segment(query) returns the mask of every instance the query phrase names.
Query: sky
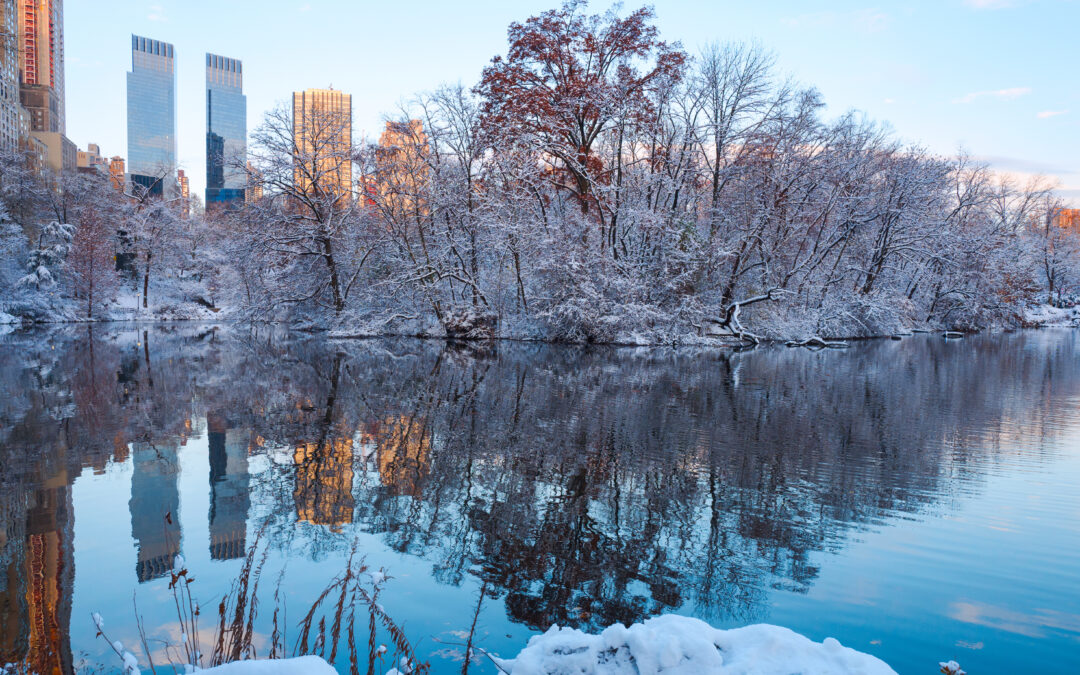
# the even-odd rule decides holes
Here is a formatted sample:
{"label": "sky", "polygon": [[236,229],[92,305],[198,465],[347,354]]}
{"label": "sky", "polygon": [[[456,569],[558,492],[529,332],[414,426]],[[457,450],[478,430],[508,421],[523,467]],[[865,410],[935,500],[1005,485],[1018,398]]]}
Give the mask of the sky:
{"label": "sky", "polygon": [[[712,42],[756,40],[775,54],[780,72],[821,91],[831,117],[855,109],[891,126],[899,138],[942,155],[964,151],[1020,178],[1040,173],[1060,182],[1060,195],[1080,208],[1080,60],[1075,47],[1080,24],[1080,0],[922,0],[863,2],[845,0],[656,0],[644,4],[626,0],[623,13],[651,3],[662,39],[680,42],[691,55]],[[291,101],[291,91],[330,85],[353,95],[354,135],[376,140],[385,117],[411,96],[449,82],[472,86],[493,55],[506,53],[506,26],[555,6],[560,0],[412,0],[396,2],[360,0],[67,0],[65,10],[67,135],[81,148],[97,142],[105,156],[126,155],[126,73],[131,69],[131,33],[174,43],[177,60],[179,164],[191,178],[191,193],[201,195],[205,185],[205,52],[243,60],[249,135],[270,108]],[[590,10],[598,14],[611,6],[608,0],[591,0]]]}

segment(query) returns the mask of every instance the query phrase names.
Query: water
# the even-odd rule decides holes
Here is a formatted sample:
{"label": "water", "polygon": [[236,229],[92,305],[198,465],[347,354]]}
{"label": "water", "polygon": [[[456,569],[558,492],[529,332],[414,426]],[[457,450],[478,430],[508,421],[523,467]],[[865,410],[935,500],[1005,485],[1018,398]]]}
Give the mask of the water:
{"label": "water", "polygon": [[[369,566],[392,575],[380,601],[439,673],[461,672],[462,644],[476,615],[475,644],[506,657],[552,623],[590,629],[670,611],[696,616],[723,628],[765,621],[876,654],[902,673],[935,673],[937,661],[955,657],[970,673],[1080,673],[1080,333],[1062,330],[979,336],[948,342],[934,336],[862,343],[842,352],[766,348],[746,353],[562,347],[506,343],[487,348],[418,341],[332,341],[231,328],[100,326],[0,336],[0,661],[24,660],[63,672],[118,662],[95,632],[89,613],[104,614],[108,635],[136,649],[135,600],[158,664],[180,637],[167,571],[181,550],[196,581],[191,587],[204,610],[200,632],[208,643],[220,598],[240,571],[243,553],[260,532],[267,547],[256,648],[266,654],[275,583],[281,570],[291,645],[297,621],[327,582],[342,570],[354,542]],[[495,672],[481,657],[469,672]]]}

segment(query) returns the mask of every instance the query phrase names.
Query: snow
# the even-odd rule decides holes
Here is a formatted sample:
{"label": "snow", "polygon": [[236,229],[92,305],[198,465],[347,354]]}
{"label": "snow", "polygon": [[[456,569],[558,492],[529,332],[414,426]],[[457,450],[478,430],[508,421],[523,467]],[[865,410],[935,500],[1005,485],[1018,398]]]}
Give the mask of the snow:
{"label": "snow", "polygon": [[199,671],[203,675],[337,675],[336,670],[323,659],[317,656],[310,655],[289,659],[239,661]]}
{"label": "snow", "polygon": [[1028,307],[1024,313],[1024,321],[1027,325],[1044,327],[1065,326],[1073,327],[1080,325],[1080,307],[1059,308],[1046,304]]}
{"label": "snow", "polygon": [[595,636],[573,629],[554,626],[542,635],[534,636],[516,658],[496,660],[502,669],[514,675],[552,675],[564,673],[594,673],[598,675],[635,675],[639,674],[692,675],[707,673],[718,675],[820,675],[849,673],[863,675],[897,675],[888,665],[874,657],[843,646],[831,637],[818,644],[786,628],[762,624],[727,630],[716,629],[701,620],[666,614],[629,627],[614,624]]}

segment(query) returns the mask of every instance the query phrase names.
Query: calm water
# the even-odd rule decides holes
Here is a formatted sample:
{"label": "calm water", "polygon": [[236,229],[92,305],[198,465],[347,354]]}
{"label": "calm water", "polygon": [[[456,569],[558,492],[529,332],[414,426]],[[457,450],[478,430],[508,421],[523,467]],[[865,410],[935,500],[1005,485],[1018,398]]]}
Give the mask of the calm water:
{"label": "calm water", "polygon": [[[955,658],[972,673],[1080,673],[1080,332],[1026,332],[945,342],[936,336],[869,342],[844,351],[765,349],[739,354],[670,350],[620,350],[501,344],[485,351],[436,342],[344,342],[227,330],[99,327],[0,336],[0,662],[24,660],[65,672],[115,660],[95,637],[90,612],[102,612],[112,637],[137,645],[133,593],[160,661],[163,641],[179,639],[166,573],[177,551],[186,556],[209,635],[216,606],[261,527],[268,550],[261,617],[269,617],[273,582],[282,571],[290,627],[343,565],[355,540],[369,565],[392,575],[381,601],[439,673],[461,672],[462,640],[477,613],[475,643],[509,656],[551,623],[591,629],[665,612],[690,614],[724,627],[767,621],[876,654],[902,673],[934,673],[939,660]],[[479,662],[469,672],[494,672]]]}

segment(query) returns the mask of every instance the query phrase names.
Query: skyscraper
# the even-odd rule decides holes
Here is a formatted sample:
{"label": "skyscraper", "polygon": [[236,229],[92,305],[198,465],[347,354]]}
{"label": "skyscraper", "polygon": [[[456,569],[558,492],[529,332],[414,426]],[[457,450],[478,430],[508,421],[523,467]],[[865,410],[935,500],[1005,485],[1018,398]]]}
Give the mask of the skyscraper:
{"label": "skyscraper", "polygon": [[77,161],[77,147],[66,136],[64,71],[65,67],[63,19],[63,0],[18,0],[18,13],[16,20],[18,31],[19,95],[22,107],[27,111],[30,134],[39,144],[45,164],[54,171],[75,171]]}
{"label": "skyscraper", "polygon": [[247,178],[241,167],[246,155],[246,97],[242,92],[242,61],[207,53],[206,58],[206,101],[207,123],[206,146],[206,205],[234,202],[243,202]]}
{"label": "skyscraper", "polygon": [[132,35],[132,71],[127,74],[127,101],[128,169],[132,182],[155,194],[173,197],[175,193],[177,182],[175,174],[177,151],[176,128],[176,82],[173,44]]}
{"label": "skyscraper", "polygon": [[20,95],[22,104],[31,114],[31,131],[66,133],[65,119],[63,10],[63,0],[18,0],[18,13],[20,48],[19,62],[21,79]]}
{"label": "skyscraper", "polygon": [[332,89],[308,89],[293,94],[293,132],[297,153],[294,163],[294,183],[299,190],[317,192],[316,198],[350,199],[352,191],[352,158],[351,95]]}

